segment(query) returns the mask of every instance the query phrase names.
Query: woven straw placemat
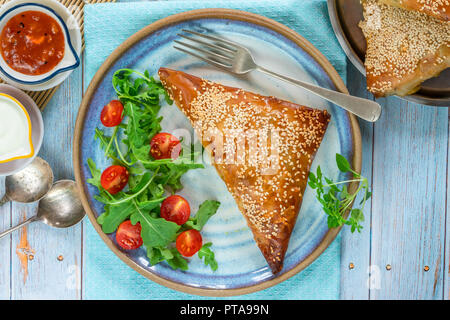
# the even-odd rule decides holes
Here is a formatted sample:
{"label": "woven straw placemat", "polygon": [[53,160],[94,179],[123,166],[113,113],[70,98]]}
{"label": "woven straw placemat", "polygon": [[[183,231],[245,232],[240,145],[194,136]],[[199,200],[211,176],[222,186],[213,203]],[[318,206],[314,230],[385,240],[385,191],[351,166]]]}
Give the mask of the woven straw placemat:
{"label": "woven straw placemat", "polygon": [[[77,19],[80,26],[82,37],[82,50],[84,50],[84,5],[87,4],[100,3],[111,2],[115,2],[115,0],[57,0],[69,8],[74,17]],[[50,89],[42,91],[25,91],[36,103],[42,111],[58,88],[57,86]],[[0,0],[0,6],[5,3],[9,2],[11,0]],[[0,78],[0,83],[3,82]]]}

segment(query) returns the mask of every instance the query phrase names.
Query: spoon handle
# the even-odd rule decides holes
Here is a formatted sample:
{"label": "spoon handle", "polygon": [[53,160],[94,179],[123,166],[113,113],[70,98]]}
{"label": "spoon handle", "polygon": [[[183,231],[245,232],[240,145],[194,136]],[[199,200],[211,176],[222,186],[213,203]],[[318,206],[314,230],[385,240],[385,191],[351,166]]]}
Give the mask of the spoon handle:
{"label": "spoon handle", "polygon": [[5,194],[3,198],[1,199],[0,200],[0,206],[1,206],[6,203],[10,201],[10,198]]}
{"label": "spoon handle", "polygon": [[38,218],[35,216],[33,216],[20,224],[12,228],[1,233],[0,234],[0,239],[5,236],[11,233],[16,230],[21,228],[32,222],[33,222]]}

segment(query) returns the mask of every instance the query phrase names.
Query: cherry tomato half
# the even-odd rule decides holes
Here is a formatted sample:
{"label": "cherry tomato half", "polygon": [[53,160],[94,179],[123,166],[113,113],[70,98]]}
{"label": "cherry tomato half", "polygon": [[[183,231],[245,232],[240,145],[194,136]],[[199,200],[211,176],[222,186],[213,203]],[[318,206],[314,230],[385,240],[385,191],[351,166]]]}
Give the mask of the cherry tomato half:
{"label": "cherry tomato half", "polygon": [[113,165],[104,170],[101,176],[101,183],[102,187],[110,193],[115,194],[122,190],[126,186],[128,182],[129,176],[129,172],[125,167],[118,165]]}
{"label": "cherry tomato half", "polygon": [[141,236],[141,226],[139,222],[135,225],[132,224],[130,220],[126,220],[120,224],[117,230],[116,235],[116,240],[120,247],[124,249],[131,250],[139,248],[143,244],[143,240]]}
{"label": "cherry tomato half", "polygon": [[162,132],[155,135],[152,139],[150,143],[151,148],[150,153],[154,159],[171,159],[169,158],[176,159],[180,155],[181,149],[181,143],[176,137],[169,133]]}
{"label": "cherry tomato half", "polygon": [[113,127],[117,126],[122,122],[123,116],[123,112],[124,108],[122,103],[118,100],[112,100],[106,105],[104,107],[100,114],[102,124],[107,127]]}
{"label": "cherry tomato half", "polygon": [[190,215],[190,206],[186,199],[178,195],[172,195],[167,198],[162,202],[161,207],[160,213],[162,218],[166,220],[174,222],[179,225],[183,225],[189,219]]}
{"label": "cherry tomato half", "polygon": [[199,231],[195,230],[196,229],[192,229],[183,232],[177,237],[176,242],[176,247],[180,254],[186,257],[191,257],[201,249],[202,245],[202,237]]}

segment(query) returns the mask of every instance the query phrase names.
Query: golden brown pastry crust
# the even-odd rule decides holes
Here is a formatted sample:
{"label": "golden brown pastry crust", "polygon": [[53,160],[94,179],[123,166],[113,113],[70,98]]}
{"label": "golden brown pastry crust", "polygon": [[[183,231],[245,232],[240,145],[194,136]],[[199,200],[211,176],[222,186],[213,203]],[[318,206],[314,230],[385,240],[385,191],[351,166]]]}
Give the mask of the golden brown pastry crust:
{"label": "golden brown pastry crust", "polygon": [[[211,151],[217,171],[237,203],[254,235],[255,240],[274,274],[282,269],[283,261],[302,201],[302,197],[306,187],[310,166],[325,133],[330,117],[327,112],[309,108],[272,97],[268,97],[215,83],[178,71],[161,68],[159,74],[161,81],[177,105],[186,115],[201,138],[203,146]],[[218,130],[224,137],[223,143],[215,139],[210,139],[208,132]],[[237,139],[243,139],[245,143],[240,145]],[[252,148],[250,141],[257,142]],[[252,139],[257,136],[263,140]],[[264,135],[271,138],[265,140]]]}
{"label": "golden brown pastry crust", "polygon": [[367,82],[367,89],[377,97],[392,95],[404,96],[415,92],[419,89],[422,82],[432,77],[436,76],[450,65],[450,23],[441,21],[425,14],[390,6],[375,0],[367,0],[363,2],[364,14],[364,21],[359,24],[366,36],[367,46],[365,63]]}
{"label": "golden brown pastry crust", "polygon": [[382,3],[413,11],[421,12],[439,19],[445,21],[450,21],[450,1],[446,0],[380,0]]}

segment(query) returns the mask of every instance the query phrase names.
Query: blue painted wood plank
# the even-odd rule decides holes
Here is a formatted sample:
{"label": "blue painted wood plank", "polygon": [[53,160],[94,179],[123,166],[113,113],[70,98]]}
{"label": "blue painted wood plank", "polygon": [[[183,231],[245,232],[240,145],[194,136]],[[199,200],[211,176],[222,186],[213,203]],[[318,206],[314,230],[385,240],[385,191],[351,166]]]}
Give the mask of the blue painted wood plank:
{"label": "blue painted wood plank", "polygon": [[[373,181],[374,196],[372,218],[369,210],[365,211],[366,219],[363,234],[352,234],[346,229],[343,233],[341,276],[341,298],[365,299],[369,297],[367,285],[369,264],[372,263],[372,284],[370,292],[370,299],[431,299],[450,298],[449,256],[450,235],[445,236],[446,169],[448,138],[448,111],[405,103],[396,98],[381,99],[384,106],[383,117],[373,126],[361,122],[363,138],[363,174],[369,176],[372,172],[372,130],[375,130]],[[23,285],[23,272],[16,251],[22,237],[20,233],[14,234],[12,247],[9,238],[1,240],[9,244],[0,243],[0,299],[9,299],[11,293],[13,299],[30,298],[80,298],[80,272],[82,225],[69,230],[54,230],[42,224],[28,227],[27,238],[31,248],[35,250],[32,261],[28,260],[28,279]],[[55,95],[44,113],[47,134],[41,154],[53,167],[58,179],[72,177],[71,146],[73,125],[81,96],[80,91],[81,80],[74,74]],[[359,95],[365,94],[363,78],[357,72],[351,72],[348,79],[350,91]],[[18,223],[24,215],[29,216],[34,213],[34,206],[14,204],[13,223]],[[0,208],[0,231],[11,226],[10,206]],[[61,262],[56,259],[60,254],[65,259]],[[354,263],[354,270],[348,268],[350,262]],[[386,264],[391,264],[391,271],[385,269]],[[447,254],[444,259],[444,239]],[[370,233],[370,219],[374,227]],[[450,231],[450,225],[448,220],[446,229]],[[429,272],[424,271],[425,266],[429,266]],[[12,279],[13,291],[9,292]],[[13,278],[11,278],[11,257]]]}
{"label": "blue painted wood plank", "polygon": [[[449,215],[450,205],[449,200],[450,202],[450,189],[447,187],[447,199],[446,204],[447,202],[446,213],[446,225],[445,243],[444,266],[444,279],[443,298],[446,300],[450,300],[450,220]],[[448,160],[450,156],[450,139],[449,139],[447,148],[448,152],[447,159],[447,185],[448,186],[450,175],[448,165]],[[449,119],[449,129],[450,127],[450,117]]]}
{"label": "blue painted wood plank", "polygon": [[[10,237],[6,237],[0,240],[0,300],[10,299],[10,278],[11,274],[10,270],[11,264],[11,259],[10,252],[11,242]],[[10,227],[11,219],[11,205],[8,203],[0,207],[0,230],[5,230]],[[4,178],[0,177],[0,199],[4,193]]]}
{"label": "blue painted wood plank", "polygon": [[[371,263],[374,270],[374,285],[370,291],[370,299],[443,299],[445,218],[448,128],[448,109],[422,106],[391,97],[387,99],[380,99],[384,111],[382,117],[374,126],[374,147],[372,217],[372,244]],[[429,271],[423,270],[428,265]]]}
{"label": "blue painted wood plank", "polygon": [[[360,300],[369,298],[369,281],[370,248],[371,228],[370,230],[371,212],[371,201],[369,200],[366,204],[364,211],[365,219],[361,233],[351,233],[350,228],[344,227],[342,231],[341,264],[340,299],[356,299]],[[361,174],[366,177],[371,181],[372,171],[372,158],[373,124],[360,119],[360,124],[363,150],[362,155],[363,166]],[[350,94],[370,99],[373,97],[367,92],[365,78],[361,74],[350,62],[347,69],[347,83]],[[360,199],[357,199],[355,203],[359,203]]]}
{"label": "blue painted wood plank", "polygon": [[[26,231],[16,232],[12,237],[12,299],[81,299],[81,249],[82,228],[81,224],[69,229],[54,229],[41,223],[36,223],[29,226]],[[63,84],[58,90],[43,113],[45,129],[44,143],[39,155],[49,162],[54,171],[55,180],[64,179],[73,179],[72,152],[72,140],[75,121],[82,94],[81,87],[82,71],[79,67]],[[25,218],[35,214],[35,205],[26,205],[14,204],[12,208],[13,224],[18,223]],[[29,244],[28,256],[33,255],[32,260],[22,260],[25,241]],[[28,273],[25,278],[24,266],[28,264]],[[58,260],[58,256],[62,256],[62,261]]]}

